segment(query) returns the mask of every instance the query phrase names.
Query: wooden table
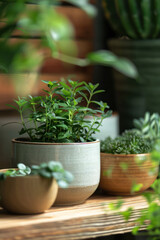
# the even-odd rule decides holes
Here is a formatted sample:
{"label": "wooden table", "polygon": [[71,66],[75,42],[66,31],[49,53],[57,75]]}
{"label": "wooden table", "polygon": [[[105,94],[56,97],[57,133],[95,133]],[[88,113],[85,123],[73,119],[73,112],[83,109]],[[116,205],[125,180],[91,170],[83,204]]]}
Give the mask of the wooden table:
{"label": "wooden table", "polygon": [[125,202],[121,210],[126,210],[129,206],[134,207],[133,215],[127,223],[119,214],[116,214],[111,211],[107,210],[107,205],[112,202],[116,202],[118,198],[100,194],[98,195],[94,195],[83,204],[74,206],[66,207],[54,207],[42,214],[32,215],[14,215],[6,213],[4,210],[0,209],[0,240],[9,240],[34,239],[38,240],[45,239],[59,239],[57,240],[65,239],[84,239],[101,236],[105,236],[115,234],[130,232],[135,225],[134,221],[139,215],[141,210],[147,208],[147,204],[145,200],[142,196],[124,197],[123,199]]}

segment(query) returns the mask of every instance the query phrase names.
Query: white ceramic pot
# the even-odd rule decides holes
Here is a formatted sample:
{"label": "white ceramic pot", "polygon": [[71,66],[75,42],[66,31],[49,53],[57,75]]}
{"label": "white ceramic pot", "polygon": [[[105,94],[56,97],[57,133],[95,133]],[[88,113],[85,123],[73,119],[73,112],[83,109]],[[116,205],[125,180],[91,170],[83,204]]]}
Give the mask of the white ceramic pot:
{"label": "white ceramic pot", "polygon": [[56,204],[62,205],[66,205],[77,204],[84,202],[88,197],[92,195],[98,186],[100,178],[100,142],[98,141],[83,143],[33,143],[31,142],[13,139],[12,142],[13,145],[12,166],[16,167],[17,163],[21,162],[25,164],[30,166],[34,164],[39,164],[43,162],[47,162],[52,160],[61,162],[64,168],[72,173],[74,177],[73,183],[66,189],[59,189],[58,196],[56,200]]}

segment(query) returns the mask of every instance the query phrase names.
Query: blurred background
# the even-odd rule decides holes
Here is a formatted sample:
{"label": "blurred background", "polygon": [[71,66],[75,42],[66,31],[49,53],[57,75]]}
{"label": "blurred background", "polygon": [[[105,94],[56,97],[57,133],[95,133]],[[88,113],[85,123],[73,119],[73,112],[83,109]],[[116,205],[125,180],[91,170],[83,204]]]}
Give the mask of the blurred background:
{"label": "blurred background", "polygon": [[[84,67],[75,65],[60,60],[53,57],[50,49],[43,39],[43,34],[34,29],[33,23],[28,26],[24,25],[26,28],[25,32],[21,30],[22,26],[16,27],[7,32],[7,38],[6,53],[5,50],[5,43],[3,41],[4,28],[6,23],[3,19],[3,15],[1,13],[1,27],[0,36],[2,36],[0,44],[1,52],[0,63],[5,64],[10,67],[9,72],[1,71],[0,76],[0,159],[0,167],[3,168],[7,167],[10,163],[11,159],[11,139],[18,137],[18,132],[20,128],[19,124],[15,123],[19,121],[18,114],[14,109],[9,106],[17,96],[24,96],[30,94],[35,95],[42,94],[43,85],[41,80],[49,80],[53,81],[70,76],[71,78],[76,80],[97,83],[99,83],[99,88],[105,90],[105,92],[99,95],[97,100],[105,100],[113,111],[113,115],[111,118],[105,119],[99,133],[94,137],[99,139],[103,139],[107,136],[116,137],[119,130],[118,121],[118,117],[114,93],[114,85],[112,77],[111,68],[97,65]],[[81,59],[85,58],[87,54],[95,50],[107,49],[106,40],[114,35],[106,20],[104,14],[101,1],[90,1],[97,10],[95,17],[90,16],[78,6],[62,1],[55,6],[53,6],[53,11],[56,7],[56,11],[67,19],[73,28],[73,36],[72,40],[65,38],[60,42],[57,43],[62,52],[68,56],[77,57]],[[33,60],[29,64],[24,56],[30,52],[30,60],[33,52],[27,49],[27,53],[25,51],[20,58],[15,60],[13,51],[17,45],[22,43],[27,44],[31,44],[38,48],[38,52],[39,56],[33,55]],[[28,12],[36,9],[37,5],[33,3],[26,4]],[[18,64],[17,72],[12,70],[13,66],[12,65],[13,59],[16,63],[16,68]],[[33,28],[31,32],[28,33],[27,27]],[[36,22],[36,12],[34,12],[35,16],[32,20]],[[14,16],[10,20],[9,25],[13,22]],[[40,63],[38,66],[34,65],[35,61]],[[44,57],[42,63],[41,61],[41,53]],[[17,9],[13,9],[13,13],[17,11]],[[11,124],[6,125],[6,123],[14,122]],[[26,63],[26,69],[23,67]],[[30,71],[27,70],[29,65]],[[11,6],[13,8],[13,2]],[[13,49],[10,49],[13,45]]]}

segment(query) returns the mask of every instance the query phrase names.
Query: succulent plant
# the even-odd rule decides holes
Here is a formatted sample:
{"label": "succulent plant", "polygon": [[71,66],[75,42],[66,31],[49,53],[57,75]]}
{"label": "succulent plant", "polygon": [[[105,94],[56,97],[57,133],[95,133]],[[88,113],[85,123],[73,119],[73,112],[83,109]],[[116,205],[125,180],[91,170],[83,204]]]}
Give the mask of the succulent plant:
{"label": "succulent plant", "polygon": [[134,129],[130,130],[127,130],[121,135],[113,139],[110,137],[106,138],[105,140],[101,142],[101,152],[107,153],[118,154],[136,154],[147,153],[151,152],[152,148],[152,146],[151,142],[146,139],[139,133]]}
{"label": "succulent plant", "polygon": [[123,35],[127,36],[130,38],[135,39],[139,39],[156,38],[159,36],[160,32],[160,1],[158,0],[107,0],[103,0],[103,5],[106,17],[114,30],[120,34]]}
{"label": "succulent plant", "polygon": [[158,139],[160,139],[160,117],[158,113],[155,113],[151,114],[148,112],[146,112],[144,118],[136,119],[134,119],[133,123],[135,128],[136,128],[138,132],[146,138],[150,139],[150,140],[154,141]]}

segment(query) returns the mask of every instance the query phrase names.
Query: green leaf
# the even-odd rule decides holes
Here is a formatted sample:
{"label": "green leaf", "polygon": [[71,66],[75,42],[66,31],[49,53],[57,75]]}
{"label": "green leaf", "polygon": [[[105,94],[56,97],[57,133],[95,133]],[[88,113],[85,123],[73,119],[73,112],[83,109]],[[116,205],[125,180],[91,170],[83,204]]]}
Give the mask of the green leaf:
{"label": "green leaf", "polygon": [[66,83],[62,81],[61,83],[60,81],[60,85],[64,87],[64,89],[66,89],[70,90],[70,88]]}
{"label": "green leaf", "polygon": [[22,163],[20,163],[17,165],[20,170],[26,170],[26,166]]}
{"label": "green leaf", "polygon": [[127,222],[130,218],[133,211],[133,209],[134,208],[130,207],[125,211],[119,213],[124,217],[124,218]]}
{"label": "green leaf", "polygon": [[122,199],[120,199],[115,202],[117,203],[113,203],[113,202],[108,205],[110,210],[115,211],[120,210],[120,209],[122,206],[124,202]]}
{"label": "green leaf", "polygon": [[41,176],[47,178],[51,178],[52,177],[52,173],[49,172],[45,169],[40,169],[39,174]]}
{"label": "green leaf", "polygon": [[18,111],[18,108],[16,106],[9,104],[5,104],[8,106],[13,108]]}
{"label": "green leaf", "polygon": [[111,166],[110,167],[109,166],[107,170],[103,172],[103,176],[108,176],[106,177],[110,178],[112,177],[112,173],[114,168],[115,167]]}
{"label": "green leaf", "polygon": [[120,162],[120,167],[124,173],[125,172],[128,170],[128,166],[130,166],[128,164],[124,162]]}
{"label": "green leaf", "polygon": [[139,192],[143,186],[143,184],[142,183],[136,184],[135,182],[132,184],[131,193]]}
{"label": "green leaf", "polygon": [[95,7],[91,4],[90,5],[88,0],[83,0],[79,1],[75,0],[68,0],[66,1],[77,6],[83,9],[86,13],[92,17],[96,15],[97,11]]}
{"label": "green leaf", "polygon": [[73,174],[68,171],[65,171],[64,173],[64,177],[67,182],[69,183],[73,182],[74,178],[74,176],[72,175]]}
{"label": "green leaf", "polygon": [[137,235],[138,232],[140,228],[140,226],[137,226],[133,228],[132,233],[133,235]]}
{"label": "green leaf", "polygon": [[63,169],[62,164],[59,162],[54,161],[50,161],[48,164],[48,167],[51,171]]}
{"label": "green leaf", "polygon": [[90,62],[92,64],[100,64],[106,66],[110,66],[114,68],[127,76],[132,78],[136,78],[138,77],[138,73],[136,68],[134,64],[130,62],[130,60],[122,58],[120,58],[115,55],[112,52],[108,51],[103,50],[99,51],[88,54],[87,58]]}
{"label": "green leaf", "polygon": [[36,165],[32,165],[31,169],[34,170],[39,170],[40,168],[40,166]]}
{"label": "green leaf", "polygon": [[69,185],[65,182],[67,181],[61,180],[57,182],[59,183],[58,184],[60,188],[67,188],[68,186]]}

